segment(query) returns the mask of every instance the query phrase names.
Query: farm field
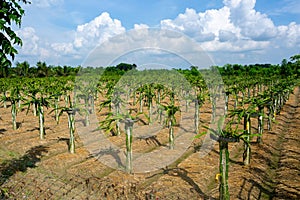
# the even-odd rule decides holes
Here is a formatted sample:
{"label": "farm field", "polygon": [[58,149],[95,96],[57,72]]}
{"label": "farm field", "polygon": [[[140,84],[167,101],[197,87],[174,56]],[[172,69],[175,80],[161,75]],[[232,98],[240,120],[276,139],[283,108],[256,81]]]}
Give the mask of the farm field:
{"label": "farm field", "polygon": [[2,0],[0,13],[0,200],[40,199],[49,200],[73,199],[84,200],[231,200],[300,200],[300,55],[298,51],[300,42],[299,6],[295,0],[272,2],[251,0],[195,1],[129,1],[125,3],[117,1],[66,1]]}
{"label": "farm field", "polygon": [[[125,171],[107,166],[89,151],[83,138],[75,132],[75,153],[70,153],[70,128],[68,114],[63,111],[58,124],[52,107],[44,108],[44,122],[45,138],[41,140],[40,124],[38,117],[32,112],[32,108],[22,107],[18,113],[16,122],[17,128],[13,129],[11,111],[12,103],[8,102],[5,107],[0,108],[1,117],[0,130],[0,182],[2,199],[215,199],[219,199],[220,171],[219,164],[220,150],[217,142],[205,157],[201,157],[202,146],[205,145],[203,136],[193,140],[194,136],[190,137],[191,143],[182,155],[167,165],[161,167],[156,159],[149,165],[160,166],[157,170],[146,172]],[[246,165],[243,156],[245,145],[242,141],[228,144],[229,154],[229,167],[228,178],[229,192],[231,199],[300,199],[300,163],[299,159],[300,147],[299,129],[300,123],[300,90],[299,86],[293,86],[292,90],[273,122],[269,131],[268,118],[264,118],[262,142],[257,142],[258,135],[253,135],[250,140],[251,148],[251,162]],[[136,137],[133,132],[132,150],[140,152],[153,152],[165,149],[171,152],[168,136],[170,128],[164,126],[155,136],[143,137]],[[206,132],[205,126],[209,126],[214,108],[211,100],[206,97],[200,106],[199,133]],[[115,135],[117,124],[113,124],[108,139],[126,152],[124,126],[120,125],[121,135]],[[106,105],[101,111],[96,108],[97,119],[90,119],[90,125],[99,126],[99,121],[107,121],[107,116],[110,111]],[[75,120],[76,128],[84,128],[87,122],[85,117]],[[100,99],[95,99],[95,107],[99,108],[107,100],[103,94]],[[188,123],[194,127],[193,121],[181,121],[179,113],[173,112],[177,123]],[[258,124],[257,119],[252,119],[250,131],[256,134]],[[169,105],[168,109],[175,108],[179,103],[171,105],[172,98],[168,97],[161,102]],[[148,115],[143,115],[140,124],[147,130]],[[227,109],[232,110],[236,105],[235,98],[230,98]],[[140,105],[131,101],[133,113],[137,113]],[[143,109],[146,114],[149,107],[149,95]],[[181,108],[180,115],[196,111],[192,110],[187,111]],[[173,125],[175,137],[180,126]],[[249,91],[249,96],[255,96],[256,90]],[[217,105],[214,111],[225,109]],[[65,105],[63,97],[60,101],[60,106]],[[153,109],[158,108],[157,103],[153,103]],[[120,163],[125,167],[125,161],[121,159]],[[119,104],[115,101],[111,105],[115,106]],[[164,116],[168,120],[166,112]],[[239,97],[243,94],[238,92]],[[140,92],[137,97],[142,96]],[[243,123],[239,125],[240,129]]]}

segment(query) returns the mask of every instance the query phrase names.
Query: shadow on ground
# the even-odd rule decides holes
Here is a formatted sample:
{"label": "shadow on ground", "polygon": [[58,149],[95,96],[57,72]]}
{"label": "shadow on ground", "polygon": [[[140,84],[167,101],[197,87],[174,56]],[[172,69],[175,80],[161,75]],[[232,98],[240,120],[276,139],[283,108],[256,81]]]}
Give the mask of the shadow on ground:
{"label": "shadow on ground", "polygon": [[45,147],[41,145],[34,147],[27,151],[24,155],[19,158],[15,158],[10,160],[4,160],[0,165],[0,187],[7,180],[16,173],[20,171],[21,172],[26,172],[28,168],[35,168],[37,162],[40,162],[43,153],[47,153],[47,147]]}

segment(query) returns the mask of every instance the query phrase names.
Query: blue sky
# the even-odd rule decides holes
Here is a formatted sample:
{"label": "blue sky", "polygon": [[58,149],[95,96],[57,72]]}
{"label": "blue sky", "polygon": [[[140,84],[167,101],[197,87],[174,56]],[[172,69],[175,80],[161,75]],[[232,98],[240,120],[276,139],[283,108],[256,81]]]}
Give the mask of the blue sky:
{"label": "blue sky", "polygon": [[[191,48],[196,49],[200,46],[211,58],[215,64],[222,66],[227,63],[253,64],[258,63],[280,63],[282,59],[300,53],[300,4],[298,0],[187,0],[161,0],[157,1],[149,0],[142,1],[134,0],[90,0],[86,1],[76,0],[31,0],[32,4],[24,6],[26,14],[23,18],[21,29],[16,29],[24,44],[19,50],[19,55],[15,58],[16,62],[28,61],[33,65],[38,61],[44,61],[48,64],[57,65],[70,65],[74,66],[81,65],[94,48],[120,34],[124,34],[131,30],[141,30],[154,27],[179,32],[194,41],[196,47]],[[167,50],[181,54],[187,48],[185,44],[178,42],[178,46]],[[149,41],[153,42],[154,36],[148,35],[144,38],[153,37]],[[168,44],[162,46],[167,47]],[[115,47],[118,49],[123,47]],[[162,40],[167,43],[167,40]]]}

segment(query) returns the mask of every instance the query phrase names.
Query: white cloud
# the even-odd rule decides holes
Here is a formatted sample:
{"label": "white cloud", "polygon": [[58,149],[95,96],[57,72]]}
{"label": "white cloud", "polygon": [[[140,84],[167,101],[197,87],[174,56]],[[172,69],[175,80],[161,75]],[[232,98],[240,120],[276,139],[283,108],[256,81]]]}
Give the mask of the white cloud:
{"label": "white cloud", "polygon": [[282,58],[289,57],[294,54],[299,53],[300,43],[300,25],[295,23],[291,23],[287,26],[280,26],[276,27],[271,19],[265,14],[255,11],[256,0],[223,0],[224,6],[219,9],[212,9],[198,13],[192,9],[186,9],[185,13],[179,15],[174,19],[161,20],[161,27],[173,30],[181,31],[201,43],[201,47],[212,55],[216,57],[216,61],[223,64],[228,62],[243,63],[274,62],[279,63]]}
{"label": "white cloud", "polygon": [[237,36],[231,31],[225,30],[220,30],[219,33],[219,41],[222,42],[231,41],[235,41],[237,40]]}
{"label": "white cloud", "polygon": [[267,41],[263,41],[245,40],[238,40],[233,42],[229,41],[224,42],[220,42],[216,40],[215,41],[205,42],[204,41],[201,45],[206,51],[213,52],[219,52],[217,51],[224,52],[236,52],[255,51],[262,50],[269,46],[271,42]]}
{"label": "white cloud", "polygon": [[100,15],[91,21],[85,24],[77,26],[76,34],[74,42],[74,46],[77,48],[94,46],[101,43],[105,41],[109,38],[118,34],[125,32],[125,28],[122,25],[120,21],[116,19],[112,19],[109,14],[110,13],[105,12]]}
{"label": "white cloud", "polygon": [[184,14],[179,14],[177,18],[174,20],[169,20],[171,19],[161,21],[161,27],[164,28],[168,28],[173,29],[184,32],[189,31],[187,32],[193,33],[201,31],[203,31],[203,28],[199,22],[199,17],[197,13],[196,13],[194,9],[189,9],[187,8]]}
{"label": "white cloud", "polygon": [[150,27],[148,25],[144,24],[134,24],[134,29],[147,29]]}
{"label": "white cloud", "polygon": [[118,34],[125,32],[125,28],[122,26],[120,21],[116,19],[112,19],[108,13],[105,12],[89,22],[81,25],[78,25],[76,30],[69,34],[70,37],[67,39],[71,42],[63,42],[49,43],[45,40],[40,39],[34,28],[30,27],[26,27],[18,31],[19,36],[22,38],[24,44],[20,50],[20,54],[27,56],[35,56],[39,60],[48,60],[50,59],[55,61],[59,59],[66,59],[66,55],[70,59],[83,60],[93,48],[110,38]]}
{"label": "white cloud", "polygon": [[279,33],[275,41],[279,45],[277,46],[288,47],[300,47],[300,25],[295,23],[294,21],[287,26],[280,26],[277,28]]}
{"label": "white cloud", "polygon": [[[33,64],[38,61],[47,59],[54,55],[51,52],[52,48],[49,48],[49,45],[44,43],[46,41],[42,41],[38,36],[35,29],[32,27],[25,27],[15,32],[22,40],[23,44],[21,47],[17,47],[19,54],[18,56],[25,59],[29,58],[28,62],[29,61],[33,61],[32,65]],[[35,60],[29,60],[33,58],[34,56]]]}
{"label": "white cloud", "polygon": [[43,8],[47,8],[52,6],[56,6],[61,4],[65,1],[63,0],[31,0],[31,4],[38,7]]}
{"label": "white cloud", "polygon": [[299,25],[292,23],[287,26],[282,26],[276,27],[271,19],[266,15],[256,11],[255,8],[256,0],[223,0],[224,6],[219,9],[211,9],[204,12],[197,13],[194,9],[186,9],[185,13],[179,15],[174,19],[166,19],[161,21],[161,27],[182,32],[193,38],[202,44],[202,46],[206,51],[213,52],[221,51],[238,52],[248,51],[260,52],[275,46],[279,46],[289,48],[299,44],[300,38],[300,32]]}
{"label": "white cloud", "polygon": [[[223,0],[224,6],[219,9],[211,9],[197,13],[193,8],[187,8],[184,13],[179,14],[173,19],[162,19],[159,26],[164,30],[174,30],[156,33],[150,32],[148,24],[134,24],[134,29],[126,32],[120,20],[111,18],[108,12],[104,12],[89,22],[78,25],[75,30],[68,30],[69,36],[67,39],[60,39],[61,42],[49,43],[45,38],[39,37],[35,29],[31,27],[26,27],[18,31],[18,35],[22,38],[24,46],[19,50],[21,55],[28,56],[34,56],[36,61],[42,59],[56,62],[58,60],[67,62],[63,64],[75,62],[78,64],[87,56],[94,47],[103,44],[104,54],[112,52],[116,56],[136,48],[144,47],[170,49],[177,53],[192,56],[193,52],[197,52],[201,51],[200,45],[206,51],[218,56],[218,62],[223,63],[227,63],[228,53],[230,52],[239,59],[250,61],[255,58],[260,59],[265,55],[271,56],[273,54],[282,58],[288,53],[294,52],[300,48],[300,25],[294,22],[286,26],[275,26],[272,20],[266,15],[255,10],[256,0]],[[42,7],[58,5],[64,0],[46,0],[40,1],[34,0],[33,2]],[[191,41],[187,41],[187,37],[183,37],[182,33],[188,36],[199,43],[193,46]],[[235,56],[231,56],[232,60]]]}
{"label": "white cloud", "polygon": [[242,3],[243,6],[241,7],[245,8],[250,9],[248,8],[252,9],[254,8],[256,1],[257,0],[223,0],[224,5],[231,8],[237,8],[241,6]]}
{"label": "white cloud", "polygon": [[26,27],[22,29],[17,31],[16,30],[17,35],[21,38],[23,43],[22,48],[18,52],[24,55],[38,55],[39,51],[39,38],[36,34],[35,29],[31,27]]}
{"label": "white cloud", "polygon": [[127,62],[134,63],[138,65],[146,65],[150,63],[153,63],[179,67],[182,61],[179,62],[175,57],[180,58],[196,65],[198,64],[202,67],[207,67],[213,64],[210,59],[197,42],[191,38],[179,32],[167,30],[168,29],[145,29],[137,28],[115,37],[103,43],[92,51],[88,58],[82,66],[107,66],[116,64],[122,62]]}
{"label": "white cloud", "polygon": [[230,11],[228,7],[224,7],[218,10],[212,9],[213,10],[208,10],[202,13],[198,13],[193,9],[186,9],[185,14],[180,14],[173,20],[169,19],[161,21],[161,27],[163,28],[180,31],[195,39],[200,42],[210,41],[217,40],[221,31],[225,31],[230,32],[234,35],[239,36],[239,28],[235,27],[231,22],[229,18],[230,14]]}
{"label": "white cloud", "polygon": [[74,48],[72,43],[54,43],[50,45],[52,46],[50,47],[54,48],[52,49],[58,52],[60,52],[66,54],[70,54],[75,53]]}
{"label": "white cloud", "polygon": [[205,11],[204,13],[199,13],[200,19],[200,23],[203,24],[204,30],[207,33],[212,33],[218,36],[220,30],[225,30],[230,31],[236,34],[239,34],[239,28],[235,27],[232,23],[230,19],[230,10],[226,7],[224,7],[218,10],[214,9]]}
{"label": "white cloud", "polygon": [[255,11],[254,7],[257,0],[224,0],[224,4],[230,9],[230,19],[236,27],[240,27],[242,35],[251,39],[260,41],[261,40],[267,40],[276,36],[276,28],[271,19],[267,17],[268,16],[259,12]]}
{"label": "white cloud", "polygon": [[201,22],[201,16],[194,11],[196,10],[187,8],[184,14],[180,14],[173,20],[169,19],[163,20],[161,22],[161,28],[166,29],[168,29],[178,31],[187,34],[187,35],[196,39],[200,41],[207,40],[212,40],[215,38],[215,34],[204,29],[206,28]]}

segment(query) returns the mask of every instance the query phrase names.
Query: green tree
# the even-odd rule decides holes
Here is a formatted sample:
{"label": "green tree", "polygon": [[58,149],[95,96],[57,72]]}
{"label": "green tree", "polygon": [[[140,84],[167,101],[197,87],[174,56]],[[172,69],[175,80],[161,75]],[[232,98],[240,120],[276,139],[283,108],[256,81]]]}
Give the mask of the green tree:
{"label": "green tree", "polygon": [[37,77],[47,77],[51,75],[51,70],[47,65],[45,62],[38,61],[36,65],[37,67]]}
{"label": "green tree", "polygon": [[13,61],[14,59],[16,54],[18,53],[14,45],[22,45],[22,41],[20,37],[18,37],[16,33],[11,28],[12,24],[15,24],[20,27],[21,25],[21,21],[23,14],[24,16],[24,11],[20,5],[19,3],[21,2],[25,4],[30,3],[28,0],[1,0],[0,15],[0,65],[2,73],[2,77],[8,75],[7,72],[7,68],[11,66],[12,64],[10,57]]}
{"label": "green tree", "polygon": [[21,63],[19,62],[16,63],[15,73],[19,76],[23,76],[24,77],[28,76],[30,65],[27,61],[25,61]]}
{"label": "green tree", "polygon": [[298,55],[291,56],[290,59],[292,63],[291,64],[294,71],[299,77],[300,73],[300,54],[296,54]]}

